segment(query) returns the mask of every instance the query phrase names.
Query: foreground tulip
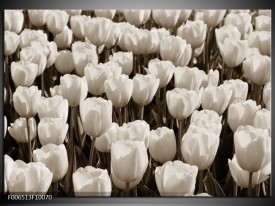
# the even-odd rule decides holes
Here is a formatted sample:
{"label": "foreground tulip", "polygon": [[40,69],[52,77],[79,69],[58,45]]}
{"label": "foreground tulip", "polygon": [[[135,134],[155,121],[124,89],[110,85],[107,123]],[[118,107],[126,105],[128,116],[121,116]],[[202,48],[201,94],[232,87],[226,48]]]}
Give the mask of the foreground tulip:
{"label": "foreground tulip", "polygon": [[94,10],[95,16],[99,17],[103,17],[107,18],[111,20],[114,18],[116,11],[117,10],[100,10],[96,9],[98,10]]}
{"label": "foreground tulip", "polygon": [[70,107],[75,107],[79,105],[81,101],[85,99],[87,95],[88,91],[87,83],[85,77],[82,77],[82,78],[75,75],[66,74],[60,78],[61,92],[63,98],[67,99]]}
{"label": "foreground tulip", "polygon": [[63,30],[59,33],[55,35],[54,40],[54,41],[59,49],[65,49],[71,46],[73,39],[73,33],[71,29],[66,26],[65,26]]}
{"label": "foreground tulip", "polygon": [[[137,141],[126,140],[122,140],[112,144],[111,151],[111,156],[112,176],[114,176],[121,181],[123,181],[125,186],[130,184],[138,179],[139,181],[142,178],[148,166],[148,161],[147,150],[143,142]],[[131,167],[129,167],[129,164],[131,164]]]}
{"label": "foreground tulip", "polygon": [[48,144],[46,145],[41,147],[41,149],[37,149],[33,151],[33,157],[35,162],[41,162],[45,164],[46,166],[53,174],[52,182],[56,182],[61,180],[66,174],[68,169],[68,158],[66,149],[64,145],[64,144],[57,145],[53,144]]}
{"label": "foreground tulip", "polygon": [[181,12],[181,10],[154,10],[156,9],[152,10],[152,15],[154,22],[161,26],[169,29],[169,28],[173,28],[177,23],[179,19]]}
{"label": "foreground tulip", "polygon": [[262,55],[266,55],[270,56],[271,54],[271,32],[269,31],[255,31],[248,34],[246,40],[247,38],[250,47],[254,47],[258,48],[260,52]]}
{"label": "foreground tulip", "polygon": [[270,162],[265,161],[271,158],[271,152],[268,156],[265,152],[270,151],[271,144],[270,143],[271,139],[269,135],[267,130],[256,128],[248,125],[246,126],[240,126],[234,134],[234,143],[237,162],[242,169],[247,171],[251,173],[257,172],[263,168]]}
{"label": "foreground tulip", "polygon": [[132,24],[138,27],[139,26],[145,23],[149,20],[151,12],[151,10],[124,10],[123,13],[128,23]]}
{"label": "foreground tulip", "polygon": [[75,15],[70,18],[70,23],[71,29],[76,37],[81,38],[81,39],[85,37],[85,26],[84,26],[86,21],[92,18],[90,16],[80,15]]}
{"label": "foreground tulip", "polygon": [[10,177],[8,184],[9,192],[12,194],[20,194],[24,193],[35,194],[46,194],[51,184],[53,176],[53,174],[44,164],[40,162],[35,162],[37,163],[32,162],[27,164],[24,162],[20,160],[16,160],[15,163],[16,165],[13,171],[11,172]]}
{"label": "foreground tulip", "polygon": [[111,196],[112,186],[110,178],[106,169],[105,170],[97,168],[95,168],[91,166],[87,166],[84,168],[80,167],[74,172],[72,177],[73,181],[74,191],[75,196]]}
{"label": "foreground tulip", "polygon": [[263,109],[256,112],[253,123],[253,126],[257,128],[268,129],[270,137],[271,135],[271,111],[264,108]]}
{"label": "foreground tulip", "polygon": [[122,69],[122,74],[130,75],[133,69],[133,53],[131,52],[115,52],[111,57],[110,55],[109,60],[117,63]]}
{"label": "foreground tulip", "polygon": [[55,67],[58,72],[62,74],[67,74],[71,73],[74,69],[74,65],[72,52],[68,50],[61,50],[57,55],[55,63]]}
{"label": "foreground tulip", "polygon": [[18,47],[20,41],[19,40],[19,36],[14,32],[9,31],[5,31],[4,36],[4,54],[6,55],[10,55],[14,53]]}
{"label": "foreground tulip", "polygon": [[19,86],[28,87],[32,85],[37,75],[38,69],[38,68],[37,64],[25,61],[21,61],[17,62],[12,62],[11,65],[11,74],[13,81],[17,87]]}
{"label": "foreground tulip", "polygon": [[16,165],[14,161],[9,155],[5,154],[4,157],[4,179],[7,185],[6,186],[6,190],[9,191],[8,186],[8,184],[10,177],[11,174],[14,169],[15,167],[16,169]]}
{"label": "foreground tulip", "polygon": [[47,41],[47,34],[42,31],[43,30],[38,30],[24,29],[20,34],[20,47],[21,49],[27,47],[31,46],[32,42],[34,41],[43,42]]}
{"label": "foreground tulip", "polygon": [[48,12],[46,20],[46,24],[49,31],[55,35],[62,32],[66,25],[69,19],[69,15],[64,11],[58,10],[52,10]]}
{"label": "foreground tulip", "polygon": [[212,123],[218,124],[221,123],[222,119],[222,116],[219,116],[219,114],[213,110],[209,110],[205,109],[203,110],[199,110],[201,111],[196,110],[193,112],[190,120],[190,125],[193,121],[194,122],[198,120],[204,120],[211,124]]}
{"label": "foreground tulip", "polygon": [[203,10],[203,18],[205,25],[206,23],[208,27],[215,27],[221,22],[223,18],[226,13],[226,10]]}
{"label": "foreground tulip", "polygon": [[17,113],[22,117],[29,118],[33,116],[37,113],[38,106],[40,102],[41,96],[41,91],[37,89],[39,88],[36,86],[32,86],[28,88],[19,86],[13,94],[13,99],[14,107]]}
{"label": "foreground tulip", "polygon": [[150,132],[149,141],[149,151],[152,158],[161,163],[164,163],[168,161],[172,161],[174,158],[176,154],[176,140],[175,135],[173,130],[166,127],[161,127],[153,131],[152,129]]}
{"label": "foreground tulip", "polygon": [[28,10],[28,14],[31,24],[37,27],[41,27],[41,26],[45,25],[46,21],[47,13],[48,15],[48,10]]}
{"label": "foreground tulip", "polygon": [[224,40],[227,38],[234,40],[240,40],[241,38],[241,34],[237,28],[237,27],[234,26],[230,24],[229,25],[223,26],[219,28],[216,28],[215,31],[216,42],[219,47],[219,43],[222,44],[223,44]]}
{"label": "foreground tulip", "polygon": [[263,101],[265,105],[266,108],[271,111],[271,81],[269,81],[264,87],[263,92],[263,96],[262,94]]}
{"label": "foreground tulip", "polygon": [[21,31],[23,26],[24,20],[24,16],[22,12],[23,11],[17,10],[5,10],[4,13],[4,18],[5,22],[4,27],[5,31],[11,31],[17,33],[15,34],[19,34]]}
{"label": "foreground tulip", "polygon": [[194,193],[196,181],[197,173],[198,175],[198,170],[197,166],[192,166],[177,160],[173,162],[169,161],[165,163],[161,166],[157,167],[155,171],[155,178],[158,190],[161,196],[182,196],[189,193]]}
{"label": "foreground tulip", "polygon": [[14,123],[11,123],[11,126],[7,128],[10,134],[17,142],[22,143],[28,143],[28,137],[30,137],[31,142],[36,136],[36,122],[34,118],[30,118],[28,119],[29,131],[29,135],[28,132],[27,125],[26,121],[28,121],[24,118],[23,118],[19,117],[21,118],[16,119]]}
{"label": "foreground tulip", "polygon": [[228,80],[225,80],[223,84],[226,87],[228,87],[228,89],[232,90],[232,96],[229,104],[233,102],[235,100],[246,101],[248,93],[248,83],[243,81],[240,79],[232,79]]}

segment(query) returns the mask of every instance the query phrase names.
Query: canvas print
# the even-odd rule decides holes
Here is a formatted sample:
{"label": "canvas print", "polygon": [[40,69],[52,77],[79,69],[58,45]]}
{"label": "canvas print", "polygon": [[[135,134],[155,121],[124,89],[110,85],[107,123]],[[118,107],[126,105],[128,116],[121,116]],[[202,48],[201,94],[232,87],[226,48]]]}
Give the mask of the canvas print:
{"label": "canvas print", "polygon": [[107,197],[161,197],[166,196],[195,197],[199,196],[212,197],[270,197],[271,155],[271,10],[110,10],[89,9],[85,10],[4,10],[3,90],[4,134],[4,183],[5,195],[24,194],[38,194],[62,197],[102,196]]}

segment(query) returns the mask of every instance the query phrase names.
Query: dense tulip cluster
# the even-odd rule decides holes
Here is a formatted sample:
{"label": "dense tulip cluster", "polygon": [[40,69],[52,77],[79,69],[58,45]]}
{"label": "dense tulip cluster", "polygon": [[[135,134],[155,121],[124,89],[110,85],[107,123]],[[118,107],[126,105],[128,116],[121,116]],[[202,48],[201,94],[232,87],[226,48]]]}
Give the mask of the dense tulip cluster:
{"label": "dense tulip cluster", "polygon": [[104,10],[5,10],[4,15],[4,102],[4,184],[5,194],[52,194],[56,196],[250,196],[270,196],[271,152],[271,24],[270,11],[264,10]]}

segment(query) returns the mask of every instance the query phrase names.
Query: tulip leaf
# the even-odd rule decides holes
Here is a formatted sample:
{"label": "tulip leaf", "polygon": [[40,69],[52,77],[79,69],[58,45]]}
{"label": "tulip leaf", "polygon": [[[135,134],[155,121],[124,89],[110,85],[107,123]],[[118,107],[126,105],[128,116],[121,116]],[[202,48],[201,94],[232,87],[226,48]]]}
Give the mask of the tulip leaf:
{"label": "tulip leaf", "polygon": [[78,160],[74,163],[76,163],[75,167],[77,168],[82,167],[84,167],[88,165],[88,161],[86,157],[83,153],[78,146],[75,146],[75,159]]}
{"label": "tulip leaf", "polygon": [[229,172],[229,174],[227,178],[226,182],[223,186],[222,188],[224,192],[226,195],[226,196],[230,196],[230,194],[232,194],[234,186],[234,181],[232,176]]}
{"label": "tulip leaf", "polygon": [[205,177],[204,182],[206,189],[208,193],[209,194],[216,197],[224,197],[226,196],[224,192],[221,187],[217,181],[213,176],[210,171],[208,171]]}

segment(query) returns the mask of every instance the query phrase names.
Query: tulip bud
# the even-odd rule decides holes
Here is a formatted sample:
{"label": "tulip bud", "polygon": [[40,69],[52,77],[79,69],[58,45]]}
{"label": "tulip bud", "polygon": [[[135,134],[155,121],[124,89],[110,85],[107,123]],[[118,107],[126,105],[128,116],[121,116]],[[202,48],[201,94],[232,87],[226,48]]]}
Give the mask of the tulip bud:
{"label": "tulip bud", "polygon": [[74,66],[78,75],[80,76],[84,76],[84,70],[87,64],[90,63],[94,64],[94,65],[98,64],[98,58],[96,50],[96,47],[92,44],[90,44],[86,42],[77,41],[72,44],[72,53]]}
{"label": "tulip bud", "polygon": [[269,81],[264,87],[263,91],[263,95],[262,99],[263,97],[263,101],[264,103],[266,108],[271,111],[271,81]]}
{"label": "tulip bud", "polygon": [[14,33],[19,34],[21,31],[23,26],[24,20],[24,16],[22,12],[23,11],[17,10],[5,10],[4,13],[4,18],[5,22],[4,26],[4,30],[7,31],[16,32]]}
{"label": "tulip bud", "polygon": [[67,151],[64,145],[64,144],[57,145],[53,144],[48,144],[46,145],[41,147],[41,149],[37,149],[33,151],[33,158],[35,162],[41,162],[45,164],[46,166],[53,174],[52,182],[57,182],[61,180],[66,175],[68,168],[68,160]]}
{"label": "tulip bud", "polygon": [[168,110],[171,116],[176,119],[181,120],[185,119],[190,116],[200,103],[200,97],[199,93],[203,92],[202,91],[198,92],[192,90],[188,90],[184,88],[180,89],[181,88],[176,88],[170,91],[167,91],[166,95],[167,103]]}
{"label": "tulip bud", "polygon": [[234,26],[230,24],[229,25],[223,26],[219,28],[216,28],[215,31],[216,42],[219,47],[219,44],[223,44],[224,40],[227,38],[234,40],[240,40],[241,38],[241,34],[237,28],[237,27]]}
{"label": "tulip bud", "polygon": [[150,18],[151,10],[124,10],[123,12],[124,16],[129,23],[135,25],[137,27],[141,25],[146,23],[149,19]]}
{"label": "tulip bud", "polygon": [[19,42],[19,37],[16,33],[8,31],[5,31],[4,36],[4,54],[6,55],[10,55],[14,53],[17,49],[20,41]]}
{"label": "tulip bud", "polygon": [[230,90],[226,87],[222,86],[217,86],[219,87],[209,87],[205,88],[205,89],[202,96],[202,108],[204,109],[208,109],[216,111],[220,116],[224,112],[228,105],[232,95],[232,90]]}
{"label": "tulip bud", "polygon": [[234,143],[236,158],[239,165],[242,169],[251,172],[257,172],[262,169],[271,162],[266,161],[271,159],[271,152],[267,156],[267,151],[271,151],[271,139],[269,135],[267,130],[263,129],[255,128],[252,126],[246,125],[248,126],[240,126],[234,134]]}
{"label": "tulip bud", "polygon": [[178,20],[178,24],[180,25],[186,22],[190,15],[191,15],[192,11],[193,10],[181,10],[181,12]]}
{"label": "tulip bud", "polygon": [[36,115],[38,106],[40,102],[41,95],[41,91],[40,90],[39,91],[37,86],[32,86],[28,88],[19,86],[13,94],[13,99],[14,107],[17,113],[22,117],[29,118]]}
{"label": "tulip bud", "polygon": [[90,16],[80,15],[75,15],[70,18],[70,27],[73,32],[73,33],[76,37],[81,38],[81,39],[85,37],[85,31],[84,27],[85,23],[88,19],[92,19],[91,18]]}
{"label": "tulip bud", "polygon": [[20,47],[21,49],[24,48],[31,46],[32,41],[44,42],[47,41],[47,34],[42,31],[43,30],[37,30],[25,29],[21,32],[20,37]]}
{"label": "tulip bud", "polygon": [[55,63],[55,67],[58,72],[62,74],[67,74],[71,73],[74,69],[73,55],[71,51],[67,50],[63,50],[58,53]]}
{"label": "tulip bud", "polygon": [[54,37],[54,41],[57,45],[58,48],[62,50],[63,49],[65,49],[71,46],[73,38],[73,33],[71,29],[66,26],[65,26],[63,30]]}
{"label": "tulip bud", "polygon": [[87,83],[85,77],[82,77],[82,78],[75,75],[65,74],[60,78],[61,92],[63,98],[67,99],[70,107],[75,107],[79,105],[81,101],[85,99],[87,95],[88,91]]}
{"label": "tulip bud", "polygon": [[208,27],[215,27],[221,22],[225,15],[226,14],[226,10],[203,10],[203,19],[205,23],[206,23]]}
{"label": "tulip bud", "polygon": [[214,70],[210,69],[208,74],[207,75],[205,74],[204,73],[202,81],[200,87],[200,88],[204,88],[212,86],[216,87],[218,85],[219,79],[219,72],[218,70],[212,71]]}
{"label": "tulip bud", "polygon": [[130,75],[133,69],[133,53],[131,52],[117,52],[115,53],[109,57],[109,60],[113,62],[116,62],[122,69],[122,74]]}
{"label": "tulip bud", "polygon": [[149,61],[148,65],[148,69],[145,68],[146,72],[153,75],[160,80],[159,87],[160,88],[162,88],[166,86],[170,81],[174,73],[174,65],[169,61],[165,61],[157,59],[153,59]]}
{"label": "tulip bud", "polygon": [[17,62],[12,62],[11,65],[11,76],[13,81],[17,88],[19,86],[28,87],[32,85],[37,75],[38,69],[38,68],[37,64],[25,61],[21,61]]}
{"label": "tulip bud", "polygon": [[172,162],[171,161],[165,162],[162,166],[156,167],[155,174],[155,178],[158,190],[161,196],[182,196],[189,193],[194,193],[196,181],[196,179],[198,172],[198,167],[189,165],[178,160]]}
{"label": "tulip bud", "polygon": [[246,101],[248,93],[248,83],[243,81],[240,79],[231,79],[229,80],[225,80],[223,84],[226,87],[231,90],[232,90],[232,95],[231,99],[229,103],[230,104],[235,100],[237,100]]}
{"label": "tulip bud", "polygon": [[28,10],[28,16],[30,20],[31,24],[37,27],[41,27],[41,26],[45,25],[46,21],[46,17],[47,17],[49,11],[47,10]]}
{"label": "tulip bud", "polygon": [[13,171],[11,172],[10,177],[8,184],[8,186],[10,194],[26,193],[33,194],[46,194],[51,184],[53,176],[53,174],[43,163],[39,162],[33,163],[35,162],[31,162],[27,164],[24,162],[20,160],[16,160],[15,163],[16,165]]}
{"label": "tulip bud", "polygon": [[[139,180],[141,180],[148,166],[148,161],[147,150],[143,142],[127,140],[122,140],[112,144],[111,151],[111,165],[112,169],[111,171],[112,177],[114,176],[121,181],[123,181],[125,186],[127,182],[128,183],[130,184],[138,179]],[[128,166],[131,165],[131,167]]]}
{"label": "tulip bud", "polygon": [[247,58],[243,63],[243,72],[244,72],[243,76],[247,79],[258,85],[263,85],[267,83],[267,82],[271,80],[271,58],[267,56],[263,56],[259,54],[260,55],[253,55]]}
{"label": "tulip bud", "polygon": [[99,17],[103,17],[111,20],[113,19],[116,13],[116,10],[94,10],[95,16]]}
{"label": "tulip bud", "polygon": [[258,48],[260,52],[262,55],[266,55],[270,56],[271,52],[271,32],[269,31],[253,31],[255,32],[251,32],[247,37],[248,42],[250,47],[254,47]]}
{"label": "tulip bud", "polygon": [[61,86],[60,85],[56,85],[52,88],[50,88],[50,92],[52,97],[56,95],[61,96],[62,96],[61,93]]}
{"label": "tulip bud", "polygon": [[258,31],[271,31],[271,17],[262,15],[255,17],[255,30]]}
{"label": "tulip bud", "polygon": [[86,166],[85,168],[79,167],[73,174],[72,178],[73,180],[74,192],[76,196],[111,196],[112,186],[110,178],[106,169],[105,170],[97,168],[95,168],[91,166]]}
{"label": "tulip bud", "polygon": [[186,24],[180,26],[177,31],[177,35],[184,39],[190,44],[193,49],[198,48],[204,43],[206,36],[206,24],[204,24],[204,22],[199,20],[193,21],[191,21],[187,20]]}
{"label": "tulip bud", "polygon": [[171,28],[175,27],[177,23],[181,13],[181,10],[152,10],[152,15],[154,22],[162,27],[164,27],[168,29]]}
{"label": "tulip bud", "polygon": [[256,128],[267,129],[269,132],[270,137],[271,135],[271,111],[264,108],[262,110],[258,110],[255,115],[253,123],[253,126]]}
{"label": "tulip bud", "polygon": [[176,67],[175,70],[175,76],[174,74],[175,82],[175,88],[185,88],[185,89],[198,91],[199,89],[205,73],[201,70],[200,70],[196,67],[191,68],[184,66],[186,67]]}
{"label": "tulip bud", "polygon": [[69,19],[69,15],[64,11],[58,10],[50,10],[47,15],[46,22],[47,27],[50,32],[54,35],[61,33],[67,24]]}
{"label": "tulip bud", "polygon": [[161,163],[164,163],[168,161],[172,161],[174,158],[176,154],[176,140],[175,135],[173,130],[166,127],[160,127],[156,130],[152,130],[150,131],[149,142],[149,151],[152,158]]}

